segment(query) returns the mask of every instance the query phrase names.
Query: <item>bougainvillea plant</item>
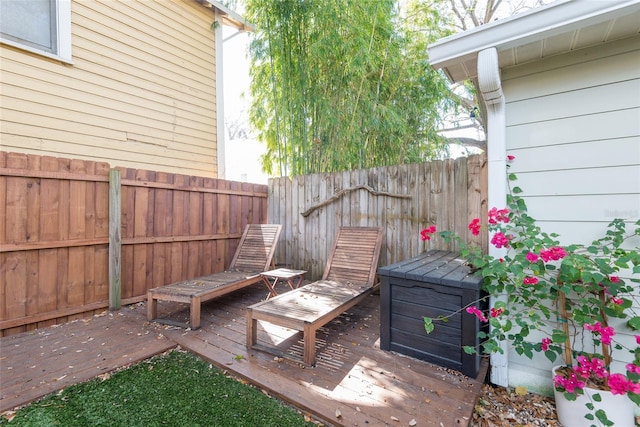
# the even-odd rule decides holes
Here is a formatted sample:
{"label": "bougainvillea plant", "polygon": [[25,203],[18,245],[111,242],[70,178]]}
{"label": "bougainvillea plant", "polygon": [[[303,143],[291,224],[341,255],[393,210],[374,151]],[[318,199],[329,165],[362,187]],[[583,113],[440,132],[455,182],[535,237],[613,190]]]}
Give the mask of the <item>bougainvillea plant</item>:
{"label": "bougainvillea plant", "polygon": [[[534,353],[541,352],[552,362],[563,355],[565,368],[554,377],[554,386],[570,400],[575,400],[587,386],[626,395],[640,406],[640,317],[637,313],[639,307],[640,259],[640,219],[634,222],[616,219],[609,224],[604,235],[589,245],[577,244],[561,245],[557,234],[544,232],[529,215],[519,187],[510,185],[506,209],[493,208],[488,212],[487,225],[491,245],[502,250],[501,258],[485,254],[476,246],[467,244],[458,236],[448,231],[437,232],[445,241],[457,243],[463,258],[483,276],[483,289],[493,305],[484,313],[474,304],[462,309],[490,325],[488,332],[484,329],[479,332],[483,354],[504,353],[502,343],[508,342],[518,354],[533,358]],[[611,372],[612,351],[629,351],[625,371]],[[472,235],[479,235],[484,226],[479,218],[474,218],[468,226]],[[446,321],[449,316],[436,319],[425,318],[425,330],[430,333],[438,320]],[[435,227],[431,226],[420,233],[423,240],[436,233]],[[518,178],[514,174],[509,174],[510,184]],[[473,353],[477,349],[467,346],[466,353]],[[606,419],[606,414],[595,414],[600,419]]]}

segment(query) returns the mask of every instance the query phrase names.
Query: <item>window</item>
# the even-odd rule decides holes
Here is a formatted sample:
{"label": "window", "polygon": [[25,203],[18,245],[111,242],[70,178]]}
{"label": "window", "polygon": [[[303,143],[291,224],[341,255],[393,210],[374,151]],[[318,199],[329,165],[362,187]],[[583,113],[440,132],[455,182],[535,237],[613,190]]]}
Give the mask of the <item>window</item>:
{"label": "window", "polygon": [[3,43],[48,56],[52,56],[67,61],[71,61],[71,9],[70,0],[0,0],[0,36]]}

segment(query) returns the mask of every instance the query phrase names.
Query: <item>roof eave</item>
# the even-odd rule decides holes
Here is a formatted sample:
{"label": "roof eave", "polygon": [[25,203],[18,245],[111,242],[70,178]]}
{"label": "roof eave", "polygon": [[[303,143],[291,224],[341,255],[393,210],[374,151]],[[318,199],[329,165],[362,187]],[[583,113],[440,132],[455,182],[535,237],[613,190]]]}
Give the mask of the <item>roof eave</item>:
{"label": "roof eave", "polygon": [[223,24],[236,28],[241,31],[254,31],[254,26],[248,22],[240,15],[227,7],[218,1],[214,0],[196,0],[204,5],[207,5],[217,10],[222,17]]}
{"label": "roof eave", "polygon": [[437,69],[443,69],[452,82],[457,80],[447,71],[447,67],[460,63],[477,56],[478,52],[493,47],[500,51],[538,41],[551,36],[608,20],[626,14],[630,10],[640,8],[639,0],[609,0],[605,2],[596,2],[561,0],[542,7],[460,33],[442,39],[428,46],[428,54],[431,65]]}

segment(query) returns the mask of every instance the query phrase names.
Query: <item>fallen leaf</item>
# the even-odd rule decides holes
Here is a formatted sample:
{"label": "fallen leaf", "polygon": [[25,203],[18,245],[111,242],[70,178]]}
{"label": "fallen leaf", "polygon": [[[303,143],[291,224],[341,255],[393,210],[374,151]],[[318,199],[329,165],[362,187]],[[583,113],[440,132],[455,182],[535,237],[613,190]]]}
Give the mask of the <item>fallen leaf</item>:
{"label": "fallen leaf", "polygon": [[411,419],[413,420],[410,420],[409,425],[411,427],[415,427],[417,425],[417,421],[415,419]]}
{"label": "fallen leaf", "polygon": [[523,396],[527,394],[528,392],[527,387],[525,386],[517,386],[515,389],[516,394],[520,396]]}
{"label": "fallen leaf", "polygon": [[400,421],[397,417],[393,416],[389,417],[391,418],[391,420],[398,422]]}
{"label": "fallen leaf", "polygon": [[335,413],[336,418],[341,418],[342,416],[341,412],[338,408],[337,410],[336,408]]}
{"label": "fallen leaf", "polygon": [[12,421],[16,414],[16,412],[14,411],[8,411],[3,414],[3,417],[9,421],[10,422]]}
{"label": "fallen leaf", "polygon": [[108,380],[110,377],[111,376],[110,373],[106,373],[98,375],[98,378],[102,381]]}

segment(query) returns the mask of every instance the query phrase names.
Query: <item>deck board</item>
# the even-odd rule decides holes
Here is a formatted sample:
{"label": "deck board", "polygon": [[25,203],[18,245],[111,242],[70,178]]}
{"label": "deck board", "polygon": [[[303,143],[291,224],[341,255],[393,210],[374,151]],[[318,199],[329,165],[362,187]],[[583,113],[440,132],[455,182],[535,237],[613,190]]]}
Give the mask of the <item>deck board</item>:
{"label": "deck board", "polygon": [[[246,307],[265,299],[268,290],[260,283],[203,304],[201,329],[192,330],[146,322],[145,304],[126,307],[119,312],[19,335],[0,339],[0,372],[2,381],[0,411],[24,404],[75,382],[81,382],[103,373],[162,352],[176,345],[193,352],[232,374],[245,379],[271,395],[281,398],[329,425],[362,426],[392,425],[407,426],[413,418],[419,426],[467,426],[483,382],[428,363],[379,349],[379,295],[373,295],[318,330],[316,346],[317,362],[315,367],[306,367],[287,358],[279,359],[271,354],[246,348]],[[293,330],[259,322],[259,340],[301,359],[302,355],[302,334]],[[159,302],[159,315],[187,320],[189,315],[188,305],[171,302]],[[486,365],[481,375],[486,374]]]}

